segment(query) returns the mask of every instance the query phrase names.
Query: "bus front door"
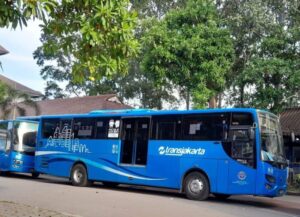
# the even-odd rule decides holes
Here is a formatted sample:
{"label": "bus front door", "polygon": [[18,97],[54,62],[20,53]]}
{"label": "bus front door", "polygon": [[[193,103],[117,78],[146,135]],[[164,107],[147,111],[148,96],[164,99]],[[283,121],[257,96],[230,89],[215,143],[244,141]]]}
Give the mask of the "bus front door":
{"label": "bus front door", "polygon": [[122,121],[122,139],[120,161],[121,164],[132,165],[146,165],[147,161],[148,149],[148,144],[150,124],[150,118],[124,118]]}
{"label": "bus front door", "polygon": [[228,179],[228,192],[231,194],[255,194],[256,179],[255,148],[255,143],[254,139],[249,138],[249,128],[238,128],[230,130],[231,156],[231,160],[229,160]]}

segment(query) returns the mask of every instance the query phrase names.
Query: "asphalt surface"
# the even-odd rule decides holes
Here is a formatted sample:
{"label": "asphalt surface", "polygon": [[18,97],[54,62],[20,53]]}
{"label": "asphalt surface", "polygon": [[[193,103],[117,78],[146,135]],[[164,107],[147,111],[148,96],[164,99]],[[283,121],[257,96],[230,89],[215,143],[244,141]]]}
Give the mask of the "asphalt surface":
{"label": "asphalt surface", "polygon": [[212,196],[206,201],[195,201],[187,200],[184,196],[174,191],[165,190],[141,187],[135,187],[122,185],[118,187],[112,188],[104,187],[101,183],[97,183],[93,186],[88,188],[72,187],[66,179],[44,176],[38,179],[33,179],[29,176],[25,175],[14,175],[7,176],[0,176],[0,217],[12,216],[16,217],[21,216],[58,216],[111,217],[116,217],[120,216],[125,217],[139,216],[144,217],[164,217],[168,216],[177,217],[233,217],[237,216],[242,217],[300,217],[300,197],[294,196],[286,196],[279,198],[267,198],[248,196],[235,196],[225,200],[218,200]]}

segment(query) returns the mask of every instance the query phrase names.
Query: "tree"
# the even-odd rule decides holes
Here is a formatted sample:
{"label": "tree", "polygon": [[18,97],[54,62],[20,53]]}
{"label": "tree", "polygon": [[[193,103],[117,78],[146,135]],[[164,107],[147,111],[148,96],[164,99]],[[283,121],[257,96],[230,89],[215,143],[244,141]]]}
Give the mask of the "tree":
{"label": "tree", "polygon": [[[141,57],[137,57],[129,61],[129,72],[126,74],[121,74],[119,73],[108,76],[102,76],[101,78],[93,80],[87,79],[82,83],[74,81],[73,76],[72,58],[70,52],[65,52],[63,48],[61,47],[54,52],[47,52],[42,45],[34,53],[34,57],[37,61],[37,64],[42,67],[41,74],[42,78],[47,81],[47,86],[45,90],[45,98],[59,98],[68,97],[71,95],[93,95],[111,93],[117,93],[121,100],[135,102],[135,107],[162,108],[162,104],[166,101],[173,104],[177,100],[172,94],[172,87],[157,87],[153,78],[148,74],[143,72],[140,68]],[[55,36],[51,31],[44,31],[41,38],[41,42],[44,44],[51,44],[56,45],[60,43],[60,38]],[[136,40],[139,40],[144,33],[145,26],[139,26],[136,28],[135,35]],[[132,8],[139,8],[139,14],[146,9],[141,6],[142,2],[135,2]],[[70,33],[74,39],[77,37],[77,32]],[[61,82],[66,87],[62,89],[59,85]],[[165,4],[163,1],[159,4]]]}
{"label": "tree", "polygon": [[158,85],[172,84],[178,86],[186,93],[187,109],[189,108],[189,100],[191,95],[196,108],[201,107],[205,105],[209,99],[225,88],[225,76],[228,75],[233,56],[233,48],[229,33],[225,28],[222,28],[222,24],[218,17],[216,8],[212,1],[204,0],[189,0],[185,8],[170,11],[162,20],[158,20],[152,19],[152,28],[150,28],[143,38],[143,44],[142,44],[144,56],[143,61],[143,69],[152,75],[157,81]]}
{"label": "tree", "polygon": [[231,104],[241,107],[248,106],[269,109],[276,113],[280,112],[288,103],[289,99],[299,93],[299,43],[299,1],[294,0],[288,1],[265,1],[259,0],[247,1],[241,0],[237,1],[227,0],[221,8],[222,16],[226,19],[226,23],[231,31],[234,40],[236,61],[233,67],[234,79],[228,79],[231,86],[229,93],[229,100]]}
{"label": "tree", "polygon": [[0,27],[10,27],[10,26],[14,29],[18,26],[23,26],[23,25],[27,26],[27,21],[32,18],[44,19],[45,20],[46,13],[48,13],[53,10],[53,9],[56,5],[57,1],[55,0],[2,0],[4,1],[0,1]]}
{"label": "tree", "polygon": [[112,1],[96,0],[72,1],[63,0],[58,2],[58,4],[52,12],[50,13],[46,22],[42,29],[43,33],[47,35],[47,40],[43,41],[42,49],[45,55],[49,55],[61,52],[68,57],[71,69],[71,74],[73,82],[82,83],[87,79],[94,80],[100,80],[105,77],[109,77],[115,74],[126,74],[128,67],[128,60],[137,55],[138,47],[138,43],[134,36],[134,30],[137,16],[135,12],[129,10],[129,0]]}
{"label": "tree", "polygon": [[184,6],[187,1],[188,0],[131,0],[132,8],[136,10],[138,13],[140,18],[154,17],[158,18],[162,18],[169,10],[179,8]]}
{"label": "tree", "polygon": [[8,119],[10,114],[12,113],[12,119],[16,119],[17,111],[20,116],[25,116],[26,114],[26,110],[20,105],[22,104],[33,108],[37,116],[40,112],[40,110],[38,106],[35,101],[32,100],[29,95],[26,94],[16,90],[4,84],[0,85],[1,86],[5,88],[3,97],[0,101],[0,108],[2,112],[2,116],[1,119]]}

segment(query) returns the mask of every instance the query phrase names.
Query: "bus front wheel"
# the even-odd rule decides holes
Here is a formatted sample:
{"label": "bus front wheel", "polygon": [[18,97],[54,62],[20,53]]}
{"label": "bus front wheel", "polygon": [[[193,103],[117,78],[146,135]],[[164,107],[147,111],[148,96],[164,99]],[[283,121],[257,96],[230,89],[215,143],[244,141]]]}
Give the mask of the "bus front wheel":
{"label": "bus front wheel", "polygon": [[206,200],[209,195],[209,183],[207,178],[206,177],[206,176],[199,172],[193,172],[189,174],[188,174],[184,180],[184,191],[186,195],[187,198],[193,200]]}
{"label": "bus front wheel", "polygon": [[84,187],[89,186],[90,186],[92,182],[88,180],[88,178],[87,171],[84,165],[80,164],[76,164],[72,169],[71,176],[71,181],[74,186]]}
{"label": "bus front wheel", "polygon": [[40,173],[36,172],[32,172],[32,178],[34,178],[34,179],[39,177]]}

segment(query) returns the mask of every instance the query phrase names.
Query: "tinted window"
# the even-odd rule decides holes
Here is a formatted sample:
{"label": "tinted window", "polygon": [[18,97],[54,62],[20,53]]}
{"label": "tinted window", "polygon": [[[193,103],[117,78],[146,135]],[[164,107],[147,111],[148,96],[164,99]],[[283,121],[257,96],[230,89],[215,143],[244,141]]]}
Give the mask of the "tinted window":
{"label": "tinted window", "polygon": [[8,125],[7,122],[3,122],[1,123],[0,124],[0,151],[5,151],[6,144],[7,138],[7,129]]}
{"label": "tinted window", "polygon": [[44,119],[42,123],[42,137],[45,138],[49,138],[51,136],[53,137],[55,133],[55,131],[59,130],[60,126],[60,120],[58,119]]}
{"label": "tinted window", "polygon": [[226,115],[223,114],[205,115],[200,114],[202,115],[184,116],[183,119],[183,134],[182,136],[184,140],[222,140],[222,139],[227,128],[227,124],[228,120]]}
{"label": "tinted window", "polygon": [[98,139],[115,139],[119,138],[120,128],[120,119],[119,117],[117,118],[108,118],[102,119],[104,118],[98,119],[96,119],[95,128],[96,126],[95,134],[95,138]]}
{"label": "tinted window", "polygon": [[107,137],[108,130],[108,126],[109,120],[107,119],[97,119],[95,125],[96,130],[95,131],[95,135],[96,133],[95,138],[98,139],[106,139]]}
{"label": "tinted window", "polygon": [[95,127],[95,120],[90,118],[83,118],[81,119],[74,119],[73,130],[74,134],[74,138],[83,139],[91,139],[94,137]]}
{"label": "tinted window", "polygon": [[231,125],[235,126],[238,125],[253,125],[253,119],[251,114],[249,113],[232,113],[232,121]]}
{"label": "tinted window", "polygon": [[163,140],[171,140],[180,139],[181,129],[181,118],[178,116],[155,116],[157,117],[153,117],[153,118],[152,139]]}

